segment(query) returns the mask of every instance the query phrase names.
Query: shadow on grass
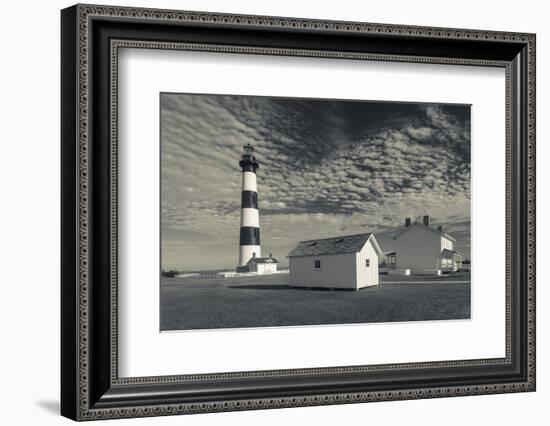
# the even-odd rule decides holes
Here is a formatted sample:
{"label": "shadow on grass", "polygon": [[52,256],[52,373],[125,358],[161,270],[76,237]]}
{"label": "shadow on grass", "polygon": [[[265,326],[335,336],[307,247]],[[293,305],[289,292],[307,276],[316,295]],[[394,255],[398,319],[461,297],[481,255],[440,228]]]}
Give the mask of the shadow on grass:
{"label": "shadow on grass", "polygon": [[292,287],[288,285],[281,285],[273,284],[271,285],[238,285],[230,286],[227,288],[238,289],[263,290],[298,290],[301,288],[293,287]]}
{"label": "shadow on grass", "polygon": [[[293,286],[281,284],[274,284],[270,285],[240,285],[228,286],[228,288],[235,289],[261,290],[285,290],[308,291],[339,291],[344,292],[355,291],[355,289],[349,288],[338,288],[316,287],[303,287]],[[374,288],[379,288],[379,286],[372,286],[370,287],[362,288],[359,290],[364,290]]]}

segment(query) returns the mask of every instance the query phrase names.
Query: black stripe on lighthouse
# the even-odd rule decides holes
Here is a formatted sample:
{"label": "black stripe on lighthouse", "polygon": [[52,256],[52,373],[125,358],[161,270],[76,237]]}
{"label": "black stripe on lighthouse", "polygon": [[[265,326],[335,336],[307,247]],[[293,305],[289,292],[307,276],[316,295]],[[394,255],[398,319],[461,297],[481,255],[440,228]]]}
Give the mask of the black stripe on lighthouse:
{"label": "black stripe on lighthouse", "polygon": [[255,158],[252,162],[250,159],[242,157],[244,158],[240,163],[240,167],[241,165],[242,172],[247,172],[245,171],[256,173],[257,168],[259,168],[259,166],[257,162],[255,162]]}
{"label": "black stripe on lighthouse", "polygon": [[257,192],[253,191],[243,190],[242,193],[241,208],[251,208],[258,209],[258,199]]}
{"label": "black stripe on lighthouse", "polygon": [[240,246],[251,245],[255,245],[260,246],[260,231],[258,227],[245,226],[240,228]]}

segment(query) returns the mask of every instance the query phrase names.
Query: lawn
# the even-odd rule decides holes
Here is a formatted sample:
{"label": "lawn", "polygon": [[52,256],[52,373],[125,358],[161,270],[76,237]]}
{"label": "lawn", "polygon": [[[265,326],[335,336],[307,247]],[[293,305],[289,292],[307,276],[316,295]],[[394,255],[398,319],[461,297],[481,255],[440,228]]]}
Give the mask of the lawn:
{"label": "lawn", "polygon": [[441,277],[411,277],[383,276],[381,285],[356,291],[316,289],[296,289],[288,285],[289,274],[221,279],[173,278],[164,278],[161,285],[161,330],[203,329],[353,323],[470,319],[470,275],[459,273]]}

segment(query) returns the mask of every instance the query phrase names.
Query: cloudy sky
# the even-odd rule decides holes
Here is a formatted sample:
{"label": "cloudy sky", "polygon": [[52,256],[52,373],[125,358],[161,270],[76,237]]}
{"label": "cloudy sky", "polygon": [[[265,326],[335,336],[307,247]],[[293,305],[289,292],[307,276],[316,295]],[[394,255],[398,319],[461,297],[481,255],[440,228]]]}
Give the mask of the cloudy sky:
{"label": "cloudy sky", "polygon": [[196,270],[234,268],[237,262],[240,220],[241,172],[238,165],[243,145],[249,143],[255,147],[260,168],[257,172],[262,254],[272,253],[284,266],[288,263],[285,257],[299,240],[375,231],[384,252],[392,249],[391,235],[398,231],[407,217],[418,218],[429,213],[434,225],[442,224],[458,240],[454,248],[470,255],[470,107],[462,105],[375,102],[239,96],[178,94],[162,93],[160,98],[161,120],[161,198],[162,265],[164,269]]}

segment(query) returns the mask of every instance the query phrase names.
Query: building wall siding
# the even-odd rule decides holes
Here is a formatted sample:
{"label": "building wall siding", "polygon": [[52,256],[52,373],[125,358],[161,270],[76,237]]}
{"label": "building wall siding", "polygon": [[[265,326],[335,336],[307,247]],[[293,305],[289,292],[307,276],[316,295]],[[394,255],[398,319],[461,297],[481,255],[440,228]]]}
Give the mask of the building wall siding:
{"label": "building wall siding", "polygon": [[[379,262],[378,255],[375,250],[370,241],[368,241],[360,252],[356,253],[357,273],[357,288],[360,288],[379,284]],[[368,268],[366,265],[366,259],[370,260]]]}
{"label": "building wall siding", "polygon": [[[346,288],[357,289],[356,253],[345,253],[343,254],[325,255],[315,256],[293,257],[289,258],[290,276],[290,282],[292,286],[307,287]],[[321,260],[321,269],[315,269],[315,260]]]}
{"label": "building wall siding", "polygon": [[261,263],[257,264],[257,270],[258,274],[273,273],[277,271],[277,264],[275,263]]}
{"label": "building wall siding", "polygon": [[441,236],[436,233],[419,226],[411,225],[411,228],[397,238],[395,246],[396,250],[396,265],[397,269],[411,269],[413,273],[419,270],[437,269],[440,267],[439,263],[439,259],[441,252]]}
{"label": "building wall siding", "polygon": [[441,237],[441,251],[444,249],[453,250],[453,242],[450,240],[444,237]]}

